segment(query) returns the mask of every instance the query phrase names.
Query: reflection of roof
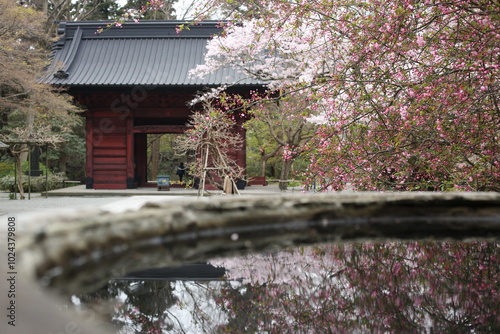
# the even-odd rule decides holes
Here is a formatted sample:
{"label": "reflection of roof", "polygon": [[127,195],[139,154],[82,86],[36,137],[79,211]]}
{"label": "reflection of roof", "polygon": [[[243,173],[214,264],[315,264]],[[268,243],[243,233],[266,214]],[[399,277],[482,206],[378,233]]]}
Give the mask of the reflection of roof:
{"label": "reflection of roof", "polygon": [[260,85],[255,80],[246,78],[243,74],[229,68],[220,70],[201,79],[188,77],[188,71],[198,65],[204,63],[204,56],[208,39],[221,30],[214,21],[203,22],[177,33],[176,27],[184,22],[174,21],[144,21],[124,24],[122,28],[114,27],[106,30],[100,34],[96,33],[99,26],[105,26],[106,22],[89,21],[87,22],[61,22],[58,32],[61,37],[54,45],[52,62],[41,81],[49,84],[69,86],[119,86],[148,85],[171,86],[218,86],[222,84],[229,84],[237,81],[239,85]]}
{"label": "reflection of roof", "polygon": [[0,150],[8,149],[9,146],[6,144],[0,141]]}
{"label": "reflection of roof", "polygon": [[117,278],[123,280],[162,280],[175,281],[177,280],[182,281],[186,280],[189,281],[203,281],[220,280],[225,275],[226,271],[225,269],[208,264],[198,263],[200,264],[189,264],[177,267],[156,268],[152,269],[143,270],[127,274],[126,276]]}

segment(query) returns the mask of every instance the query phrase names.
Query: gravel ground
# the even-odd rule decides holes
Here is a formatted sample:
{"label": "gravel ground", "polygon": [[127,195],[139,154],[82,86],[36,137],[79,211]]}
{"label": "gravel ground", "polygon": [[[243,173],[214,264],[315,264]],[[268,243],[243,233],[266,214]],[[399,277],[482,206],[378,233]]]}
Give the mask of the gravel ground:
{"label": "gravel ground", "polygon": [[50,197],[46,198],[39,195],[41,194],[32,194],[31,199],[19,200],[10,200],[5,197],[0,198],[0,216],[5,215],[17,215],[39,211],[51,211],[63,209],[87,209],[122,200],[124,198],[116,197]]}
{"label": "gravel ground", "polygon": [[8,194],[0,193],[0,233],[5,232],[6,223],[9,217],[15,217],[17,222],[17,231],[22,232],[29,230],[35,230],[41,227],[39,223],[41,217],[46,217],[79,211],[84,214],[89,211],[100,210],[111,212],[121,212],[129,210],[138,210],[145,202],[168,201],[181,199],[186,197],[180,196],[161,196],[97,197],[89,197],[85,196],[79,197],[70,196],[66,197],[46,197],[39,194],[31,194],[31,199],[19,200],[8,200]]}
{"label": "gravel ground", "polygon": [[[129,195],[123,196],[112,195],[108,196],[105,192],[101,192],[94,197],[88,195],[83,187],[74,187],[71,189],[67,188],[60,191],[69,191],[73,195],[52,196],[47,197],[38,193],[32,193],[29,200],[27,194],[25,200],[9,200],[9,192],[0,192],[0,234],[5,233],[8,219],[10,217],[15,217],[17,222],[17,231],[22,232],[29,230],[36,230],[44,225],[40,222],[50,220],[51,216],[81,211],[83,215],[90,210],[103,210],[109,212],[123,212],[129,210],[137,210],[146,202],[156,202],[173,201],[181,199],[189,199],[196,200],[196,190],[174,189],[170,192],[159,195],[155,194],[155,188],[150,188],[138,189],[131,191]],[[271,186],[256,186],[248,187],[241,193],[250,195],[275,194],[281,193],[276,185]],[[290,192],[295,193],[294,188]],[[81,196],[78,192],[82,192]]]}

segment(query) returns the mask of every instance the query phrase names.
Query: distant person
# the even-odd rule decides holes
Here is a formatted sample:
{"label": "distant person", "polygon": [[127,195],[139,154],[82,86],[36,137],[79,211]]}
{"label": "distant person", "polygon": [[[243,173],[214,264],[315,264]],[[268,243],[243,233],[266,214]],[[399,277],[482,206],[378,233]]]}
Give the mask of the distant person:
{"label": "distant person", "polygon": [[180,182],[184,181],[183,180],[183,176],[184,176],[186,172],[185,168],[184,163],[180,163],[180,164],[177,168],[176,175],[180,176],[179,177]]}
{"label": "distant person", "polygon": [[232,172],[230,172],[225,176],[223,186],[223,190],[225,194],[234,194],[236,193],[232,176]]}

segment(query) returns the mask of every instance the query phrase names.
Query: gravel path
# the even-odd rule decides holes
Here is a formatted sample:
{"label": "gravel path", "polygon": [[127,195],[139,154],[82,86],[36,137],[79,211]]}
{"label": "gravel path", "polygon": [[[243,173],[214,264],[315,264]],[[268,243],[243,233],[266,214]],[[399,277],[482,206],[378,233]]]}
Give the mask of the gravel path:
{"label": "gravel path", "polygon": [[22,215],[31,212],[42,211],[51,211],[63,209],[87,209],[98,206],[119,201],[123,199],[119,197],[50,197],[46,198],[39,195],[40,194],[33,195],[33,193],[31,199],[19,200],[10,200],[4,197],[0,198],[0,216],[5,215]]}
{"label": "gravel path", "polygon": [[58,214],[72,213],[76,211],[82,211],[83,214],[87,211],[101,210],[109,212],[121,212],[129,210],[137,210],[146,202],[171,201],[186,198],[182,196],[155,196],[105,197],[76,197],[72,196],[64,197],[46,197],[39,194],[32,194],[31,199],[19,200],[9,200],[7,195],[3,193],[0,196],[0,233],[5,232],[5,228],[8,217],[15,217],[17,222],[17,230],[21,232],[28,230],[36,230],[42,226],[38,223],[41,217],[45,217]]}

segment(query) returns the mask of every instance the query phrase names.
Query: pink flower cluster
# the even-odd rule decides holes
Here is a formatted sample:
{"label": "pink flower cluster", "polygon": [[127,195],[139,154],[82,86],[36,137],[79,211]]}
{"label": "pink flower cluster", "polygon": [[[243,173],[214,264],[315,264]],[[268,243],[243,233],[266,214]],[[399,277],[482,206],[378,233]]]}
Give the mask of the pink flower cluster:
{"label": "pink flower cluster", "polygon": [[[253,77],[266,82],[270,90],[282,92],[300,91],[308,97],[317,113],[309,119],[322,124],[308,150],[311,154],[311,175],[321,175],[319,182],[341,190],[348,183],[359,189],[432,190],[500,190],[500,171],[498,164],[500,156],[498,111],[500,107],[499,63],[500,43],[500,4],[492,2],[482,5],[471,1],[405,0],[354,2],[346,0],[326,1],[288,1],[282,0],[262,1],[254,0],[260,15],[236,17],[241,24],[227,26],[225,34],[215,38],[208,44],[205,62],[192,71],[192,75],[201,76],[220,68],[230,65]],[[290,151],[284,150],[284,157],[289,159]]]}

